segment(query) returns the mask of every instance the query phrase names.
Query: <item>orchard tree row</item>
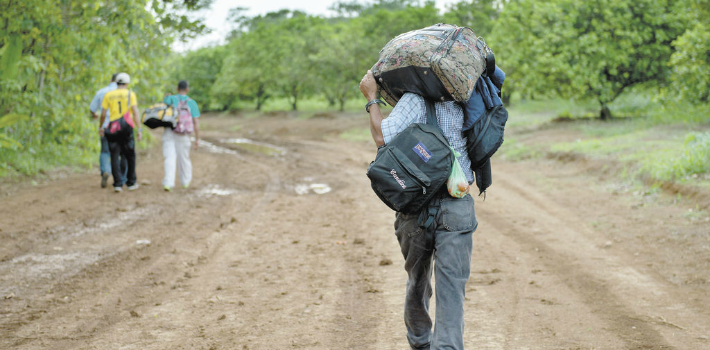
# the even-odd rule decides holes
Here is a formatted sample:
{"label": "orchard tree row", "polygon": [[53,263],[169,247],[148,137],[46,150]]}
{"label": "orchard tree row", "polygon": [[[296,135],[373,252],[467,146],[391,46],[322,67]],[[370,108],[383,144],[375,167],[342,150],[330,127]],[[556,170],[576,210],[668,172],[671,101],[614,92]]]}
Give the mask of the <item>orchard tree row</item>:
{"label": "orchard tree row", "polygon": [[667,98],[707,104],[710,81],[710,9],[710,0],[465,0],[454,4],[441,14],[432,2],[422,3],[410,0],[380,0],[373,3],[339,2],[332,6],[337,16],[327,18],[286,10],[250,18],[243,15],[245,9],[233,8],[230,18],[235,27],[225,45],[204,48],[185,54],[178,62],[174,75],[186,78],[199,88],[200,100],[209,101],[213,109],[261,108],[266,100],[274,96],[290,98],[292,109],[297,110],[299,100],[305,97],[323,98],[342,109],[346,100],[357,96],[357,83],[364,72],[376,62],[379,51],[385,43],[398,34],[440,22],[469,26],[496,52],[499,65],[509,74],[504,93],[515,91],[529,98],[558,97],[592,99],[599,102],[600,117],[610,117],[608,105],[629,88],[637,86],[653,89]]}

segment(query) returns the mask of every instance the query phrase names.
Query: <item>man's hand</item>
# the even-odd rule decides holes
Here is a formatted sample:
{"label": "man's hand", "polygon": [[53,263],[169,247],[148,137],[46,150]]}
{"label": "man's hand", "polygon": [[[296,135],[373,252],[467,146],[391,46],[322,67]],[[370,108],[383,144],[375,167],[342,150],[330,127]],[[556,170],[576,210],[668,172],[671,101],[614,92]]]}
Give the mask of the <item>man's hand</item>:
{"label": "man's hand", "polygon": [[105,134],[105,130],[101,127],[99,129],[99,133],[100,137],[102,137],[103,138]]}
{"label": "man's hand", "polygon": [[376,99],[377,93],[377,84],[375,80],[374,76],[371,70],[368,70],[364,77],[362,79],[359,85],[360,90],[365,97],[370,101]]}
{"label": "man's hand", "polygon": [[137,131],[137,140],[140,141],[142,140],[142,131],[143,130],[139,129]]}
{"label": "man's hand", "polygon": [[199,144],[199,139],[196,138],[194,144],[193,148],[195,149],[193,150],[198,150]]}

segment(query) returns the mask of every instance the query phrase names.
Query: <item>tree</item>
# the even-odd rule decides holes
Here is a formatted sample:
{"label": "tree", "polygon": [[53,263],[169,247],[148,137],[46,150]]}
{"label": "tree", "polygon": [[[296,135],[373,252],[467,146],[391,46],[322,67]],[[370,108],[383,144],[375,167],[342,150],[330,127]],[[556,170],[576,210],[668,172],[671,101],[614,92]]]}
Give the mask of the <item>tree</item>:
{"label": "tree", "polygon": [[692,103],[710,103],[710,0],[686,0],[679,9],[688,16],[687,21],[689,28],[672,43],[677,49],[672,55],[669,64],[672,71],[671,78],[672,83],[669,93]]}
{"label": "tree", "polygon": [[444,22],[446,23],[469,27],[479,36],[486,37],[491,33],[494,24],[499,16],[505,0],[463,0],[449,5],[444,16]]}
{"label": "tree", "polygon": [[221,71],[212,88],[211,95],[223,102],[232,109],[238,100],[247,100],[256,102],[256,110],[261,110],[264,102],[274,94],[278,86],[277,81],[279,74],[280,55],[283,50],[277,50],[281,43],[277,42],[278,35],[275,24],[286,16],[291,11],[286,10],[251,18],[246,18],[240,15],[240,11],[232,11],[233,17],[239,20],[239,28],[230,34],[230,41],[227,45],[224,60]]}
{"label": "tree", "polygon": [[172,68],[171,77],[168,83],[167,91],[174,91],[179,80],[187,80],[190,86],[190,97],[202,104],[203,109],[208,110],[213,108],[222,109],[226,107],[224,103],[214,99],[210,93],[211,89],[220,73],[226,52],[226,46],[214,46],[202,48],[188,52],[174,60],[170,66]]}
{"label": "tree", "polygon": [[275,37],[273,39],[272,54],[278,58],[278,64],[270,68],[277,72],[277,84],[281,90],[282,95],[287,97],[291,100],[292,110],[296,112],[298,105],[298,99],[314,91],[318,82],[314,77],[318,68],[314,64],[313,57],[317,52],[319,45],[322,41],[322,33],[317,30],[324,22],[323,18],[308,16],[300,12],[293,12],[290,17],[279,22],[274,28]]}
{"label": "tree", "polygon": [[346,101],[358,95],[357,82],[371,65],[376,56],[362,48],[367,46],[367,39],[353,27],[352,22],[342,22],[332,25],[324,25],[317,30],[323,34],[323,39],[320,43],[317,52],[312,57],[313,63],[316,68],[315,73],[318,81],[317,86],[317,91],[323,94],[328,100],[338,104],[339,110],[343,112]]}
{"label": "tree", "polygon": [[556,95],[575,98],[594,98],[600,103],[600,117],[604,119],[612,117],[608,104],[613,101],[626,89],[637,84],[663,82],[668,74],[667,63],[673,50],[671,44],[682,31],[682,24],[673,10],[673,2],[669,0],[557,0],[545,2],[521,0],[506,4],[491,36],[503,69],[508,71],[515,89],[532,96]]}

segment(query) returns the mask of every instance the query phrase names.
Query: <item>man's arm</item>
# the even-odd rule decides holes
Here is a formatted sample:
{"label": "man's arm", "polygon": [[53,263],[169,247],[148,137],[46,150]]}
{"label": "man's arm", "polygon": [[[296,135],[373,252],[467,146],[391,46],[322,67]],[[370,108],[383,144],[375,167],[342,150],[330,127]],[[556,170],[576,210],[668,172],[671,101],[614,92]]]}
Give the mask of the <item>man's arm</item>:
{"label": "man's arm", "polygon": [[137,128],[137,138],[139,142],[142,138],[142,127],[140,123],[139,113],[138,109],[136,105],[132,105],[131,108],[132,113],[135,127]]}
{"label": "man's arm", "polygon": [[103,127],[107,112],[107,108],[103,108],[101,114],[99,128],[99,133],[102,138],[104,135],[104,131]]}
{"label": "man's arm", "polygon": [[94,120],[99,118],[99,113],[98,113],[101,109],[101,98],[98,93],[97,93],[92,100],[92,101],[89,108],[91,116]]}
{"label": "man's arm", "polygon": [[[383,146],[385,144],[381,126],[383,117],[378,104],[374,104],[369,107],[370,123],[370,129],[372,137],[377,147]],[[359,86],[362,93],[368,101],[376,100],[377,86],[374,77],[370,69],[368,71],[361,81]]]}
{"label": "man's arm", "polygon": [[199,118],[193,118],[194,131],[195,135],[195,140],[194,149],[197,150],[199,146]]}

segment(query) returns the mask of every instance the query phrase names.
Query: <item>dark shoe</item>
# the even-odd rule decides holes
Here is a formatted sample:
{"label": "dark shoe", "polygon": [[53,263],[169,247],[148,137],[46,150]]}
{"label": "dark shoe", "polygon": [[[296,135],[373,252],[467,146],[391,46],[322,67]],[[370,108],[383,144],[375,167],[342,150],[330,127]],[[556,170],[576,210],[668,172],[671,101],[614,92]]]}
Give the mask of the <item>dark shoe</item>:
{"label": "dark shoe", "polygon": [[102,173],[101,178],[101,188],[105,188],[107,187],[107,183],[109,176],[109,174],[107,173]]}

